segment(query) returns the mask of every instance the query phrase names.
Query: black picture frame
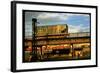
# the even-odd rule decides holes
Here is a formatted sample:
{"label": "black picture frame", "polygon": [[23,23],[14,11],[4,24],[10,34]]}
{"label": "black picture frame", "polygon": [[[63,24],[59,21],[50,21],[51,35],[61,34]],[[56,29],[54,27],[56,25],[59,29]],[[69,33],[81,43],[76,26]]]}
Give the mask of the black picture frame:
{"label": "black picture frame", "polygon": [[[98,53],[98,46],[97,48],[98,44],[98,36],[97,38],[98,34],[96,33],[98,33],[97,29],[98,25],[97,26],[98,22],[98,7],[96,6],[84,5],[80,5],[68,4],[64,4],[50,3],[38,2],[34,2],[20,1],[12,1],[11,4],[11,71],[14,72],[30,71],[35,71],[48,70],[63,69],[67,69],[80,68],[93,67],[97,67],[98,65],[98,55],[97,57]],[[16,15],[17,17],[17,9],[16,11],[17,7],[17,4],[21,4],[34,5],[44,5],[48,6],[48,5],[52,6],[56,6],[63,7],[61,6],[68,7],[77,7],[75,8],[79,7],[84,8],[88,8],[92,9],[92,8],[96,10],[96,16],[95,14],[96,18],[95,16],[96,20],[95,18],[96,22],[95,24],[96,24],[95,32],[96,31],[95,33],[96,35],[95,43],[96,45],[95,49],[96,47],[95,51],[97,51],[95,53],[96,57],[95,62],[97,62],[93,65],[89,65],[79,66],[63,67],[59,67],[45,68],[30,69],[23,69],[19,70],[21,69],[17,70],[17,67],[16,60],[17,62],[16,58],[17,54],[16,56],[16,51],[17,47],[16,49],[17,45],[16,46],[17,42],[16,44],[17,40],[16,42],[17,37],[17,33],[16,35],[17,31],[17,27],[16,29],[17,23],[16,25],[17,21],[16,22],[17,18]]]}

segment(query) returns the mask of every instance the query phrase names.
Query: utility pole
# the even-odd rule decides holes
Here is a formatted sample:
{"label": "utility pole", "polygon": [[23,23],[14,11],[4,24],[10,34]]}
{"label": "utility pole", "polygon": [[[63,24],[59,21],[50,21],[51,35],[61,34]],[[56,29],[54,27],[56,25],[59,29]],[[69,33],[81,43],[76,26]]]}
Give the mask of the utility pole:
{"label": "utility pole", "polygon": [[32,60],[31,58],[32,62],[37,61],[37,51],[36,38],[36,27],[37,19],[33,18],[32,21]]}

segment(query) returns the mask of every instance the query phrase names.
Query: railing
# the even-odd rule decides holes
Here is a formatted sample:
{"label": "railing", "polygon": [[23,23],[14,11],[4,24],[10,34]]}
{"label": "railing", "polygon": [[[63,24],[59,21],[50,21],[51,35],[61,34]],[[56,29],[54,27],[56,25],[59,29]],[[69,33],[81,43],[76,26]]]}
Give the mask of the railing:
{"label": "railing", "polygon": [[88,32],[83,32],[79,33],[69,33],[69,36],[67,37],[81,37],[90,36],[90,33]]}
{"label": "railing", "polygon": [[[90,33],[88,32],[82,32],[78,33],[66,33],[54,34],[42,35],[36,35],[36,38],[60,38],[63,37],[61,38],[66,37],[86,37],[90,36]],[[26,36],[25,39],[32,39],[32,36]]]}

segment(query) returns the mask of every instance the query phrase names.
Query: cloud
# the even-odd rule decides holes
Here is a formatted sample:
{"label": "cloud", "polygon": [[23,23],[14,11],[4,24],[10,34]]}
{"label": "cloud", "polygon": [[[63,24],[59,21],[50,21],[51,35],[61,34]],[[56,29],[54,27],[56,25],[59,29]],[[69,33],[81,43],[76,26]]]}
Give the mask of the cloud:
{"label": "cloud", "polygon": [[32,18],[36,18],[38,20],[36,21],[40,23],[37,25],[46,25],[44,24],[51,25],[61,23],[63,24],[68,18],[68,17],[67,13],[56,13],[42,12],[26,12],[25,15],[25,25],[30,25],[31,27],[32,22]]}
{"label": "cloud", "polygon": [[90,32],[90,27],[88,26],[83,27],[83,24],[79,24],[78,26],[72,25],[68,25],[68,32],[71,33],[84,32]]}
{"label": "cloud", "polygon": [[38,21],[42,24],[52,24],[53,23],[54,24],[63,22],[67,20],[68,18],[68,16],[62,13],[42,13],[37,16]]}

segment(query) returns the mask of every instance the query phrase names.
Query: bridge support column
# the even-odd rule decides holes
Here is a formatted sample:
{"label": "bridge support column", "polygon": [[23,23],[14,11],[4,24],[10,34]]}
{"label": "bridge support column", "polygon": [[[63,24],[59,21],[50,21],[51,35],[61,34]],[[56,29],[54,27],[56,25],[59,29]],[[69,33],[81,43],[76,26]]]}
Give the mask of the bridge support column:
{"label": "bridge support column", "polygon": [[74,58],[74,51],[73,44],[71,44],[71,46],[72,58]]}

